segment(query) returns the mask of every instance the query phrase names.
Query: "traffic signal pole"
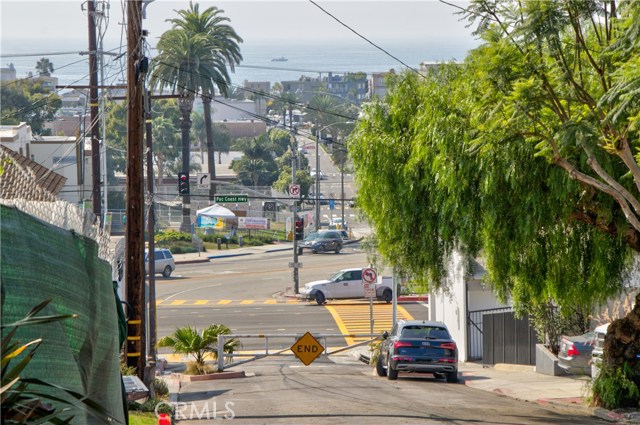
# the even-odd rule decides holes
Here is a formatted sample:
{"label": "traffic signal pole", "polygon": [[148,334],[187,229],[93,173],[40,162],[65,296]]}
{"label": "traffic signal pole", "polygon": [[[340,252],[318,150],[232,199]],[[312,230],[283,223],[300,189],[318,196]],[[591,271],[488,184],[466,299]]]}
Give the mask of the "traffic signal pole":
{"label": "traffic signal pole", "polygon": [[[295,294],[299,294],[299,284],[298,261],[298,247],[296,234],[297,212],[297,199],[293,197],[292,208],[292,225],[293,247],[293,270],[294,292]],[[292,160],[292,184],[296,184],[297,158],[297,142],[292,133],[291,138]]]}

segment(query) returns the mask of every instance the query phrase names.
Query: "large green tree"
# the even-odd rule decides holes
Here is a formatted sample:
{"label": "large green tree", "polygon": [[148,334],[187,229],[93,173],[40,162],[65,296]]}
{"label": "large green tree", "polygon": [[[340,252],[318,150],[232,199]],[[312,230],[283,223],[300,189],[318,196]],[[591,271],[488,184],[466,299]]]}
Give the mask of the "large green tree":
{"label": "large green tree", "polygon": [[[198,3],[194,4],[190,2],[189,8],[178,11],[179,18],[170,19],[174,29],[182,31],[191,36],[204,38],[209,46],[208,56],[200,59],[210,62],[213,66],[211,78],[213,85],[207,84],[201,87],[201,97],[203,102],[208,158],[208,166],[211,179],[215,180],[216,175],[215,168],[215,136],[212,124],[211,102],[215,94],[213,88],[217,87],[221,94],[226,97],[231,94],[230,86],[231,82],[227,68],[233,72],[236,64],[239,64],[242,59],[239,45],[243,40],[228,23],[230,22],[229,18],[223,16],[224,10],[212,6],[200,12]],[[217,185],[212,184],[210,188],[209,197],[213,201]]]}
{"label": "large green tree", "polygon": [[238,178],[243,185],[260,186],[271,186],[278,177],[278,172],[270,141],[267,135],[264,134],[258,137],[238,139],[233,146],[233,150],[238,150],[243,152],[243,156],[238,160],[232,161],[231,167],[237,174]]}
{"label": "large green tree", "polygon": [[0,121],[5,125],[18,124],[21,122],[25,122],[30,125],[34,134],[43,135],[49,134],[44,128],[44,123],[53,119],[56,113],[62,104],[60,97],[49,89],[42,86],[42,84],[36,80],[22,80],[20,81],[12,81],[3,83],[0,88],[0,102],[2,109]]}
{"label": "large green tree", "polygon": [[[499,2],[475,0],[464,13],[476,26],[484,44],[472,51],[463,65],[441,67],[440,72],[424,77],[409,75],[390,81],[392,89],[386,101],[369,104],[350,146],[360,187],[358,203],[374,223],[381,253],[388,259],[431,287],[443,285],[448,255],[455,249],[474,255],[486,256],[489,280],[500,295],[511,296],[518,306],[526,308],[552,301],[562,306],[581,306],[587,309],[621,289],[632,253],[640,251],[640,168],[638,164],[638,132],[640,72],[637,65],[640,55],[640,2],[550,1]],[[605,348],[605,360],[614,366],[626,362],[638,369],[635,353],[640,352],[640,294],[632,314],[611,325]]]}

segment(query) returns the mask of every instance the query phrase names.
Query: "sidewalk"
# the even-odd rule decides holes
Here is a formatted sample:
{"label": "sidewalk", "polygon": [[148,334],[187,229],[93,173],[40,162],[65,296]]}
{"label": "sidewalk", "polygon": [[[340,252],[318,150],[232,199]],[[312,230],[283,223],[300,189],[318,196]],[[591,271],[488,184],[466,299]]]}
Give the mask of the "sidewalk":
{"label": "sidewalk", "polygon": [[[536,373],[533,366],[498,364],[491,366],[484,366],[480,363],[468,362],[461,362],[458,366],[460,382],[469,387],[498,394],[515,399],[539,404],[570,411],[576,411],[598,417],[604,420],[615,423],[640,424],[640,410],[627,410],[619,412],[612,411],[602,408],[588,406],[588,393],[589,377],[571,376],[558,377]],[[368,360],[369,352],[366,348],[355,351],[353,355],[362,360]]]}

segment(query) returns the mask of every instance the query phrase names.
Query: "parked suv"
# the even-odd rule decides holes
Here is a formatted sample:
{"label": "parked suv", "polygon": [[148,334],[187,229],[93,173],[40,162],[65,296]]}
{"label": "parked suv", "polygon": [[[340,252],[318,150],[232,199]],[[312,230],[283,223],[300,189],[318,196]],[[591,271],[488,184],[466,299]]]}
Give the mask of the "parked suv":
{"label": "parked suv", "polygon": [[[166,278],[170,277],[171,273],[176,269],[174,257],[169,249],[155,249],[154,252],[155,274],[162,274]],[[148,274],[148,250],[145,250],[145,274]]]}
{"label": "parked suv", "polygon": [[446,382],[457,383],[458,361],[458,353],[457,346],[444,323],[414,320],[408,321],[400,320],[394,326],[390,334],[385,331],[376,363],[376,371],[379,376],[386,376],[391,380],[397,379],[399,372],[431,373],[437,378],[446,377]]}
{"label": "parked suv", "polygon": [[339,231],[331,230],[326,231],[321,231],[317,233],[313,239],[308,239],[303,242],[303,247],[311,250],[314,254],[320,252],[334,251],[337,255],[341,251],[343,244],[343,240]]}

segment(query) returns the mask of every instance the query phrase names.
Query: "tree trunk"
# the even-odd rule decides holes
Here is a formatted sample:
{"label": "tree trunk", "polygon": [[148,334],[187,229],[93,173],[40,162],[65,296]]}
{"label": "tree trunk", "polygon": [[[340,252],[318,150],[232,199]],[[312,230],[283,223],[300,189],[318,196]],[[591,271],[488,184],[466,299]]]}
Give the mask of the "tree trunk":
{"label": "tree trunk", "polygon": [[614,370],[621,368],[625,363],[629,366],[636,372],[635,384],[640,388],[640,346],[640,290],[635,299],[635,305],[631,312],[624,317],[620,319],[615,320],[609,325],[605,339],[603,365],[606,368],[611,368]]}
{"label": "tree trunk", "polygon": [[[187,95],[179,99],[179,108],[182,115],[181,120],[182,163],[182,172],[189,175],[190,165],[190,131],[192,123],[190,116],[193,106],[193,96]],[[190,195],[183,195],[182,204],[182,221],[180,229],[181,231],[191,233],[190,198]]]}
{"label": "tree trunk", "polygon": [[216,179],[215,162],[215,146],[213,138],[211,111],[211,96],[203,96],[202,98],[204,110],[204,117],[206,134],[208,170],[210,175],[210,179],[211,183],[209,191],[209,199],[212,204],[215,198],[216,188],[214,181]]}

